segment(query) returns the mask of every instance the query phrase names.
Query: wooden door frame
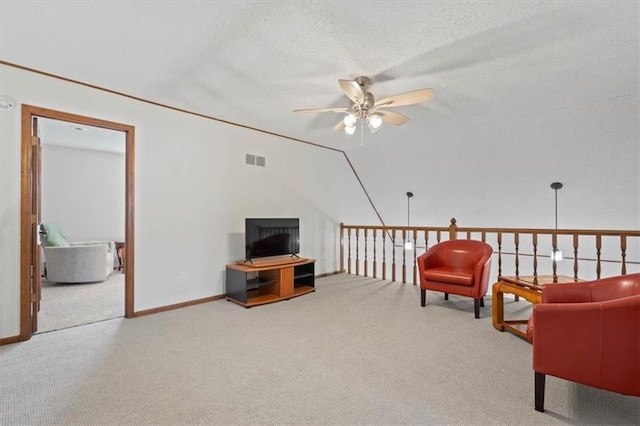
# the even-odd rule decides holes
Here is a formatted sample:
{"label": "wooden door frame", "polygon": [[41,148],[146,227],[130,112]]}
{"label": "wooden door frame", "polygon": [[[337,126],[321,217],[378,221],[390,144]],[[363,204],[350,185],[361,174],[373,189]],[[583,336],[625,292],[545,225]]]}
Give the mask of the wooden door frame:
{"label": "wooden door frame", "polygon": [[134,317],[134,197],[134,144],[135,128],[129,125],[23,104],[21,120],[21,212],[20,239],[21,243],[20,256],[20,332],[19,341],[29,340],[32,336],[31,325],[32,320],[31,309],[31,293],[30,278],[32,233],[31,220],[32,215],[31,194],[31,185],[32,173],[30,165],[31,159],[31,124],[34,117],[52,119],[124,132],[126,137],[125,150],[125,238],[126,245],[125,256],[125,317],[130,318]]}

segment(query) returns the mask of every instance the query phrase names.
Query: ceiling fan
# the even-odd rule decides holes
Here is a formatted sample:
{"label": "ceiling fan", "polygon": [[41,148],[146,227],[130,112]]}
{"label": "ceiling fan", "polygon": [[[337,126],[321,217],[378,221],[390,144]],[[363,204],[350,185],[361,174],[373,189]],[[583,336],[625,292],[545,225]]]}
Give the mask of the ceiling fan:
{"label": "ceiling fan", "polygon": [[372,93],[366,90],[371,83],[371,78],[362,76],[352,80],[339,80],[340,87],[350,101],[349,107],[339,108],[299,109],[293,111],[307,113],[326,112],[343,113],[347,115],[332,129],[336,131],[343,130],[348,134],[354,134],[359,120],[362,128],[365,122],[372,133],[378,131],[383,123],[399,126],[407,122],[409,118],[397,112],[384,110],[385,109],[421,103],[434,98],[434,91],[428,88],[411,91],[399,94],[376,101]]}

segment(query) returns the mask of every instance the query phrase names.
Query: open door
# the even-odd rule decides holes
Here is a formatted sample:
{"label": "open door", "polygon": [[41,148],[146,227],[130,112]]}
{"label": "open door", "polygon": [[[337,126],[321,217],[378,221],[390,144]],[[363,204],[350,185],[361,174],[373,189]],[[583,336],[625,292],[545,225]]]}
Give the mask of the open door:
{"label": "open door", "polygon": [[37,117],[32,117],[31,134],[31,159],[30,163],[31,171],[31,209],[32,213],[31,228],[31,242],[30,265],[31,272],[30,283],[31,317],[31,333],[37,332],[37,319],[40,308],[41,294],[41,251],[39,233],[39,225],[41,221],[41,208],[40,195],[41,181],[40,177],[41,163],[41,147],[38,129],[38,121]]}
{"label": "open door", "polygon": [[41,220],[41,147],[38,129],[38,117],[46,118],[125,132],[125,162],[125,232],[126,250],[124,254],[125,279],[124,313],[126,318],[134,318],[134,251],[134,126],[22,104],[21,187],[21,217],[20,231],[21,235],[20,264],[20,341],[28,340],[37,330],[41,296],[41,253],[39,227]]}

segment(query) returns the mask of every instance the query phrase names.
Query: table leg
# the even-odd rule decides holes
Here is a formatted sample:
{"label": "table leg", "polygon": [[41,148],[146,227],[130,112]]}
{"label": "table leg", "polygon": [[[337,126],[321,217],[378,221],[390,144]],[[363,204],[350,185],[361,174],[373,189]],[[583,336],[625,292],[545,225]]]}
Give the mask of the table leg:
{"label": "table leg", "polygon": [[496,330],[500,331],[504,331],[504,294],[500,290],[500,283],[495,283],[492,288],[492,315],[493,325]]}

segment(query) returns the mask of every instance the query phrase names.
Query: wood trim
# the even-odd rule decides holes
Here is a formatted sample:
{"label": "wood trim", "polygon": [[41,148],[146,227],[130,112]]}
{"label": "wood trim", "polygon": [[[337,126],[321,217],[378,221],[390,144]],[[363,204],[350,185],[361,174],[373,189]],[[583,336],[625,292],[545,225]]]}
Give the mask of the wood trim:
{"label": "wood trim", "polygon": [[21,125],[21,185],[20,244],[20,340],[27,340],[32,336],[31,329],[30,272],[31,240],[31,173],[30,169],[31,159],[31,123],[32,117],[27,106],[23,104],[22,108]]}
{"label": "wood trim", "polygon": [[135,264],[134,259],[135,247],[134,228],[135,206],[135,129],[133,126],[129,126],[129,130],[126,132],[125,179],[125,239],[126,246],[124,263],[127,267],[124,271],[125,275],[125,318],[133,318],[135,315],[135,303],[134,280]]}
{"label": "wood trim", "polygon": [[31,173],[29,165],[31,160],[30,142],[31,124],[32,117],[41,117],[124,132],[126,146],[125,163],[125,239],[127,246],[125,263],[127,267],[125,271],[125,318],[134,318],[134,249],[135,245],[134,220],[134,163],[135,155],[134,150],[135,130],[134,126],[30,105],[23,104],[21,122],[21,211],[20,238],[21,242],[20,257],[20,284],[21,288],[20,319],[20,340],[27,340],[31,338],[31,317],[29,280],[30,276],[31,224],[31,194],[30,187]]}
{"label": "wood trim", "polygon": [[134,316],[139,317],[158,313],[173,310],[196,305],[210,302],[223,299],[227,296],[223,294],[221,295],[213,296],[179,303],[175,304],[158,307],[140,311],[135,312]]}
{"label": "wood trim", "polygon": [[16,336],[12,336],[1,338],[0,339],[0,346],[2,346],[15,343],[22,341],[21,336],[19,335],[14,335]]}
{"label": "wood trim", "polygon": [[344,151],[334,148],[325,146],[300,139],[287,136],[273,132],[245,125],[204,114],[176,107],[127,94],[95,85],[53,74],[2,60],[0,60],[0,64],[60,80],[80,85],[86,87],[145,103],[175,111],[219,122],[226,124],[244,128],[258,132],[298,142],[307,144],[321,148],[344,153]]}

